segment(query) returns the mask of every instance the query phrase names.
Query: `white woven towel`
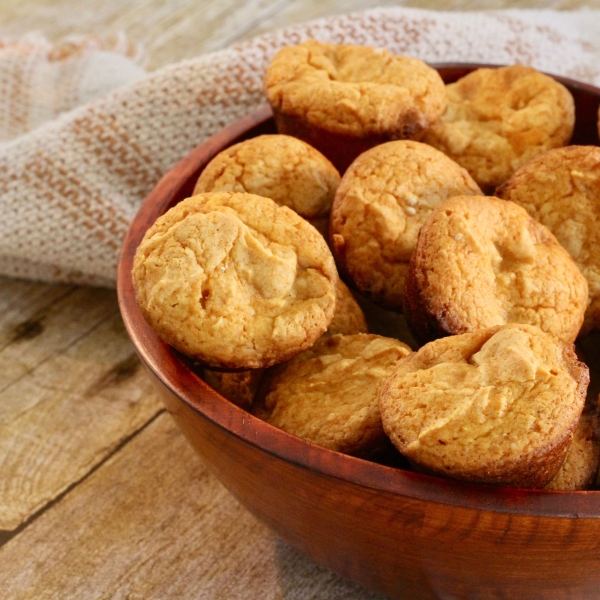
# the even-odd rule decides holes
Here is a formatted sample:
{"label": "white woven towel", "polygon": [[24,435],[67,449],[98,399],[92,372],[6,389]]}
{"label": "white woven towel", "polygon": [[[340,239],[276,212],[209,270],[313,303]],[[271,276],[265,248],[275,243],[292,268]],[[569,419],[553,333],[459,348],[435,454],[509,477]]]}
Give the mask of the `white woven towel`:
{"label": "white woven towel", "polygon": [[385,46],[392,52],[414,56],[430,62],[465,61],[509,64],[518,61],[548,72],[565,75],[600,85],[600,11],[557,12],[551,11],[437,12],[404,8],[383,8],[334,17],[282,29],[228,49],[169,66],[144,77],[125,42],[108,47],[88,40],[57,48],[33,37],[0,46],[0,274],[38,279],[114,286],[120,244],[140,203],[164,173],[201,141],[262,103],[262,75],[271,57],[280,47],[312,37],[325,41]]}

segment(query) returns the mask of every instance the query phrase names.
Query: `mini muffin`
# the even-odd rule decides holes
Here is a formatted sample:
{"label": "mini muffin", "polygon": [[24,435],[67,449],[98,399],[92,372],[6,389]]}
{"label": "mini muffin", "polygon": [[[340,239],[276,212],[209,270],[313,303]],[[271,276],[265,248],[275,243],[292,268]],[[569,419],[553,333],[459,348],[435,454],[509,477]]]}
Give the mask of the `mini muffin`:
{"label": "mini muffin", "polygon": [[469,171],[473,177],[485,191],[491,190],[505,181],[521,166],[541,152],[568,144],[573,131],[575,115],[573,98],[567,88],[550,77],[522,64],[494,69],[484,68],[476,70],[454,83],[446,86],[447,107],[442,117],[428,131],[423,141],[441,150]]}
{"label": "mini muffin", "polygon": [[409,261],[416,242],[419,229],[433,209],[445,199],[453,196],[474,194],[481,195],[481,191],[466,170],[437,150],[419,142],[402,140],[389,142],[375,147],[358,157],[344,175],[335,197],[330,220],[330,236],[338,266],[370,300],[392,310],[401,310],[403,289]]}
{"label": "mini muffin", "polygon": [[144,316],[162,339],[184,354],[213,367],[236,369],[261,368],[286,360],[312,345],[327,329],[334,315],[337,272],[331,253],[323,237],[308,223],[287,207],[281,207],[269,199],[246,193],[213,192],[198,195],[182,201],[162,216],[149,228],[136,252],[132,275],[137,301]]}
{"label": "mini muffin", "polygon": [[549,151],[535,158],[519,170],[495,192],[497,196],[514,202],[525,208],[530,215],[548,228],[573,258],[588,281],[589,301],[583,329],[588,332],[591,328],[600,329],[600,148],[596,146],[570,146]]}
{"label": "mini muffin", "polygon": [[595,482],[596,475],[598,470],[599,454],[600,449],[594,426],[595,415],[583,412],[564,461],[555,477],[546,485],[546,489],[561,490],[582,490],[589,489]]}
{"label": "mini muffin", "polygon": [[404,344],[395,339],[369,334],[323,336],[313,347],[288,362],[267,371],[252,412],[269,423],[297,436],[329,449],[358,456],[369,456],[386,447],[388,441],[383,431],[379,412],[377,394],[380,384],[392,370],[398,360],[408,355],[412,351]]}
{"label": "mini muffin", "polygon": [[556,475],[566,455],[584,405],[589,376],[587,367],[578,361],[572,347],[532,326],[512,324],[437,340],[426,345],[417,352],[398,362],[397,367],[380,388],[379,402],[384,429],[398,450],[413,463],[426,471],[466,481],[531,488],[543,488]]}
{"label": "mini muffin", "polygon": [[273,109],[278,130],[305,140],[325,154],[342,173],[358,154],[377,144],[394,139],[419,139],[427,128],[439,118],[444,109],[446,101],[443,81],[437,72],[420,60],[390,54],[386,49],[352,45],[337,45],[310,40],[303,43],[283,48],[275,55],[267,69],[264,81],[266,96]]}
{"label": "mini muffin", "polygon": [[508,323],[522,323],[534,325],[566,342],[574,341],[582,325],[587,303],[587,281],[573,260],[548,229],[536,221],[521,207],[511,202],[492,197],[460,196],[446,201],[433,211],[421,229],[408,271],[405,290],[405,314],[410,327],[419,340],[426,341],[446,335],[459,334]]}
{"label": "mini muffin", "polygon": [[[209,385],[238,406],[249,408],[253,401],[265,369],[256,369],[230,372],[213,370],[206,367],[203,372],[203,378]],[[340,334],[349,335],[368,332],[368,328],[364,313],[348,288],[342,281],[338,280],[335,288],[336,296],[335,312],[327,330],[324,335],[331,335]]]}
{"label": "mini muffin", "polygon": [[283,135],[262,135],[234,145],[218,154],[204,169],[195,185],[194,194],[217,191],[246,192],[270,198],[281,206],[287,206],[309,221],[321,231],[326,231],[326,224],[333,199],[340,180],[340,175],[330,161],[319,152],[304,142],[294,137]]}

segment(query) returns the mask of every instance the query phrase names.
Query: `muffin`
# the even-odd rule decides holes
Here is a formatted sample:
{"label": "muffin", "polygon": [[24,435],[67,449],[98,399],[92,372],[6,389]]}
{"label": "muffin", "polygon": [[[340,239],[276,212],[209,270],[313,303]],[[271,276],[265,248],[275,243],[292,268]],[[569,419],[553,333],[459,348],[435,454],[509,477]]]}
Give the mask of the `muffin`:
{"label": "muffin", "polygon": [[406,280],[404,309],[407,321],[417,340],[426,341],[447,335],[460,334],[508,323],[521,323],[534,325],[566,342],[574,342],[582,325],[588,298],[587,281],[571,257],[546,227],[536,221],[521,207],[511,202],[492,197],[459,196],[450,199],[434,209],[422,227],[411,260]]}
{"label": "muffin", "polygon": [[369,299],[389,309],[401,310],[404,284],[410,258],[415,246],[419,229],[433,209],[445,199],[457,195],[481,195],[481,191],[466,170],[437,150],[420,142],[401,140],[382,144],[360,155],[345,173],[335,197],[330,220],[330,235],[335,258],[339,268],[356,286]]}
{"label": "muffin", "polygon": [[512,324],[436,340],[401,361],[379,389],[379,403],[384,430],[401,453],[417,466],[429,472],[465,481],[530,488],[543,488],[555,477],[566,455],[583,408],[589,377],[588,367],[578,361],[572,347],[532,326]]}
{"label": "muffin", "polygon": [[[255,369],[229,372],[204,368],[202,376],[209,385],[235,404],[244,408],[249,408],[253,401],[265,369]],[[336,299],[334,316],[327,330],[324,335],[331,335],[340,334],[349,335],[368,332],[368,327],[364,313],[348,288],[342,281],[338,280],[335,287]]]}
{"label": "muffin", "polygon": [[570,146],[551,150],[535,158],[519,170],[496,191],[497,196],[511,201],[525,208],[532,217],[547,227],[573,258],[588,282],[589,302],[586,312],[583,330],[600,329],[600,148],[596,146]]}
{"label": "muffin", "polygon": [[285,47],[274,56],[266,71],[264,82],[266,96],[273,110],[278,132],[303,139],[323,153],[343,172],[356,156],[374,145],[395,139],[419,139],[427,128],[439,118],[445,107],[445,94],[443,81],[436,71],[417,59],[390,54],[386,49],[354,45],[337,45],[310,40],[300,44]]}
{"label": "muffin", "polygon": [[328,328],[335,310],[335,288],[338,277],[333,257],[323,237],[308,223],[287,207],[281,207],[269,199],[246,193],[216,192],[201,194],[182,201],[162,216],[149,228],[136,252],[132,274],[136,298],[142,314],[162,339],[184,354],[211,367],[234,369],[262,368],[288,359],[312,345]]}
{"label": "muffin", "polygon": [[205,368],[202,373],[202,377],[207,384],[233,403],[242,408],[249,409],[253,401],[265,369],[254,369],[229,372],[225,371],[221,371]]}
{"label": "muffin", "polygon": [[338,280],[335,290],[336,296],[336,302],[334,315],[326,332],[332,335],[338,334],[349,335],[368,332],[368,326],[365,314],[349,289],[341,280]]}
{"label": "muffin", "polygon": [[269,198],[281,206],[287,206],[314,225],[321,233],[326,233],[330,208],[340,180],[340,175],[330,161],[319,152],[303,141],[287,135],[262,135],[238,143],[217,154],[204,169],[195,185],[194,194],[217,191],[246,192]]}
{"label": "muffin", "polygon": [[446,86],[447,107],[443,115],[427,132],[423,141],[439,149],[468,170],[480,186],[486,193],[504,182],[519,168],[535,156],[547,150],[568,144],[573,131],[575,116],[573,98],[567,88],[550,77],[522,64],[494,69],[484,68],[473,71],[458,81]]}
{"label": "muffin", "polygon": [[555,477],[550,482],[545,489],[560,490],[585,490],[593,486],[598,471],[599,453],[600,449],[595,429],[596,415],[584,412],[581,417],[568,450],[566,457]]}
{"label": "muffin", "polygon": [[411,352],[408,346],[395,339],[369,334],[323,336],[313,347],[288,362],[268,370],[264,378],[252,412],[274,426],[326,448],[347,454],[368,457],[387,447],[388,441],[383,431],[378,405],[377,393],[381,383],[399,360]]}

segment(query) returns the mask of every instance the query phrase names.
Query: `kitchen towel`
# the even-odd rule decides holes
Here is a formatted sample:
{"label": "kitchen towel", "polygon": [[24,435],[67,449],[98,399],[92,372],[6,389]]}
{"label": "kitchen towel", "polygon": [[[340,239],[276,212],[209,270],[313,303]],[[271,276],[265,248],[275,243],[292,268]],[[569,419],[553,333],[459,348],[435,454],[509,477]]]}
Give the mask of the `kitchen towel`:
{"label": "kitchen towel", "polygon": [[36,35],[0,43],[0,275],[114,287],[121,242],[140,203],[165,172],[203,140],[265,102],[262,89],[262,77],[271,57],[280,47],[312,38],[324,41],[379,46],[432,63],[446,62],[521,63],[549,72],[600,85],[600,11],[585,9],[579,11],[519,10],[471,12],[443,12],[397,7],[350,13],[288,27],[231,47],[145,73],[139,65],[139,53],[122,37],[111,43],[90,39],[71,39],[56,47]]}

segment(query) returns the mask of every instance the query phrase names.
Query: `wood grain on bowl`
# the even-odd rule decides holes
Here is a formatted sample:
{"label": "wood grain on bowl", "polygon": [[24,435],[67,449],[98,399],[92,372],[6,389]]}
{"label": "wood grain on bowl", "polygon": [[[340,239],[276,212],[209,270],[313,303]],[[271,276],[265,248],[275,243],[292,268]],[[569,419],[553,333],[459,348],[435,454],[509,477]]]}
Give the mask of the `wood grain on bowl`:
{"label": "wood grain on bowl", "polygon": [[[223,398],[202,381],[147,325],[136,305],[130,276],[134,252],[144,233],[157,216],[190,193],[200,170],[218,151],[247,137],[274,130],[270,110],[265,107],[202,144],[165,176],[143,204],[125,240],[118,276],[119,302],[127,330],[166,407],[203,460],[240,502],[284,539],[319,562],[352,579],[395,598],[557,598],[599,598],[600,581],[600,491],[578,492],[530,491],[461,483],[384,466],[323,449],[268,425]],[[579,116],[574,142],[599,144],[594,118],[600,99],[600,89],[559,78],[574,94]],[[438,67],[447,82],[474,68],[468,65]]]}

